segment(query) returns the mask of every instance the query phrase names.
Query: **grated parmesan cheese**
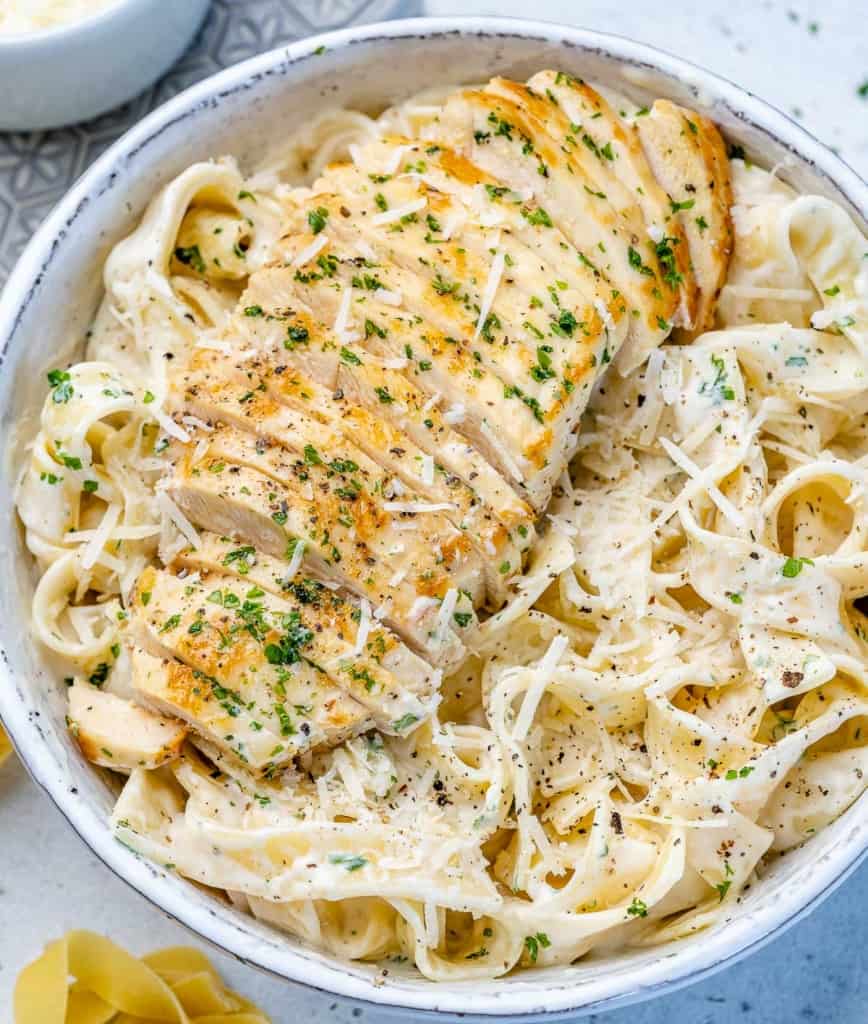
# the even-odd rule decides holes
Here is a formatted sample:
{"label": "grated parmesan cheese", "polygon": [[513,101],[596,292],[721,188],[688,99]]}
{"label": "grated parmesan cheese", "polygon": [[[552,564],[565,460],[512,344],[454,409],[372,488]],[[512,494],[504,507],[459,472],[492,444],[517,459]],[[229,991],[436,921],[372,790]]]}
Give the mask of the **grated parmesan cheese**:
{"label": "grated parmesan cheese", "polygon": [[459,598],[459,592],[456,588],[452,587],[447,592],[443,599],[438,612],[437,621],[435,629],[435,641],[441,645],[445,643],[449,636],[451,620]]}
{"label": "grated parmesan cheese", "polygon": [[431,513],[445,511],[453,511],[457,509],[457,505],[449,502],[428,503],[419,501],[397,502],[399,501],[388,501],[383,504],[384,511],[411,514],[418,514]]}
{"label": "grated parmesan cheese", "polygon": [[303,539],[297,539],[293,548],[293,552],[286,573],[282,582],[285,584],[291,582],[300,569],[303,559],[306,543]]}
{"label": "grated parmesan cheese", "polygon": [[411,201],[401,206],[386,210],[374,215],[371,219],[371,224],[375,226],[380,226],[399,221],[404,217],[418,212],[426,207],[428,201],[426,197],[420,197],[419,199]]}
{"label": "grated parmesan cheese", "polygon": [[492,261],[486,283],[481,300],[480,311],[474,335],[474,342],[477,340],[488,318],[502,277],[505,265],[505,256],[502,250],[498,248]]}
{"label": "grated parmesan cheese", "polygon": [[484,418],[480,425],[481,432],[492,447],[499,457],[502,463],[509,473],[517,482],[524,483],[524,477],[519,467],[511,454],[496,436]]}
{"label": "grated parmesan cheese", "polygon": [[173,419],[159,409],[152,409],[151,414],[161,427],[164,433],[184,443],[191,441],[191,435],[181,427],[176,424]]}
{"label": "grated parmesan cheese", "polygon": [[360,618],[353,653],[359,656],[365,649],[372,624],[371,606],[367,599],[362,598],[360,602]]}
{"label": "grated parmesan cheese", "polygon": [[324,231],[316,236],[312,242],[298,253],[290,265],[293,268],[299,267],[307,263],[317,256],[324,247],[328,244],[329,240]]}
{"label": "grated parmesan cheese", "polygon": [[345,335],[347,330],[353,291],[353,287],[344,287],[342,291],[340,300],[333,327],[335,334],[342,340],[346,340]]}
{"label": "grated parmesan cheese", "polygon": [[119,520],[121,512],[121,506],[117,503],[112,503],[107,507],[99,526],[93,531],[80,556],[81,564],[84,569],[88,570],[93,567]]}
{"label": "grated parmesan cheese", "polygon": [[433,608],[438,607],[438,601],[433,598],[425,596],[419,596],[414,601],[410,609],[408,617],[412,622],[417,622],[422,618]]}
{"label": "grated parmesan cheese", "polygon": [[713,465],[702,471],[676,444],[661,436],[658,441],[675,464],[705,489],[711,499],[720,511],[737,529],[742,530],[746,529],[746,523],[744,517],[709,478],[714,469]]}
{"label": "grated parmesan cheese", "polygon": [[195,548],[201,547],[201,541],[195,528],[176,504],[164,490],[159,490],[156,495],[157,506],[164,517],[172,522],[188,542]]}
{"label": "grated parmesan cheese", "polygon": [[512,731],[513,739],[522,740],[526,738],[540,701],[553,676],[559,662],[569,644],[568,637],[561,635],[553,639],[546,653],[533,673],[533,679],[527,690]]}
{"label": "grated parmesan cheese", "polygon": [[444,422],[451,426],[459,424],[464,420],[466,412],[465,406],[461,403],[455,403],[446,410],[443,415]]}

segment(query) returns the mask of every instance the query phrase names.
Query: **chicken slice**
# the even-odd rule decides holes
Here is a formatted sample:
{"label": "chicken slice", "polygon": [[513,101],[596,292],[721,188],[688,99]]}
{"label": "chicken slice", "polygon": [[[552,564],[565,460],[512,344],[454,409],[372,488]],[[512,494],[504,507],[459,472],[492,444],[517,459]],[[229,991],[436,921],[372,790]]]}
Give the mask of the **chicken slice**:
{"label": "chicken slice", "polygon": [[733,201],[728,159],[723,141],[717,128],[711,121],[692,111],[680,107],[667,100],[656,100],[648,114],[635,120],[634,128],[656,179],[669,195],[686,236],[699,295],[692,336],[698,335],[713,326],[716,303],[725,280],[734,243],[733,227],[730,211]]}
{"label": "chicken slice", "polygon": [[[335,192],[316,194],[309,202],[318,209],[329,211],[330,234],[355,247],[360,241],[374,252],[376,265],[395,266],[413,279],[409,288],[404,277],[401,306],[431,322],[436,328],[471,345],[477,359],[497,373],[505,383],[521,389],[540,403],[544,416],[559,398],[568,418],[574,401],[562,395],[563,380],[568,381],[574,394],[584,368],[583,348],[598,349],[604,323],[593,303],[561,277],[556,266],[530,254],[506,227],[481,225],[478,218],[467,217],[448,240],[436,231],[460,210],[447,197],[431,189],[414,175],[401,175],[377,186],[351,164],[332,167],[323,179]],[[304,230],[309,210],[302,206],[287,224],[296,237]],[[422,204],[420,210],[397,221],[382,223],[378,220]],[[361,285],[377,284],[376,270],[356,276]],[[378,213],[378,204],[388,208]]]}
{"label": "chicken slice", "polygon": [[314,447],[299,458],[270,443],[224,426],[209,437],[201,454],[190,453],[182,459],[169,483],[169,493],[194,523],[220,534],[240,538],[265,553],[290,559],[297,543],[305,543],[304,556],[318,576],[344,586],[378,608],[391,598],[385,620],[436,664],[449,665],[462,656],[464,648],[448,623],[444,629],[437,628],[438,609],[449,593],[467,593],[474,607],[481,597],[482,578],[479,561],[466,538],[424,504],[415,511],[391,511],[383,493],[384,479],[372,479],[360,469],[337,472]]}
{"label": "chicken slice", "polygon": [[229,688],[211,674],[177,660],[167,646],[151,637],[144,627],[136,627],[141,643],[132,643],[130,650],[133,686],[143,703],[184,722],[191,731],[193,742],[207,752],[259,776],[269,777],[286,766],[296,755],[316,746],[332,746],[374,725],[372,717],[338,689],[324,683],[324,676],[306,665],[281,677],[274,673],[266,680],[253,671],[242,689]]}
{"label": "chicken slice", "polygon": [[454,418],[454,427],[476,444],[482,455],[504,474],[521,495],[533,490],[533,473],[544,471],[551,434],[528,407],[519,400],[504,402],[505,382],[482,366],[459,340],[436,330],[418,316],[380,299],[380,295],[397,296],[396,282],[379,272],[378,279],[383,286],[349,298],[358,304],[363,299],[363,332],[347,332],[335,339],[333,325],[341,309],[343,292],[334,287],[339,283],[345,291],[354,287],[352,281],[366,261],[351,249],[330,241],[328,245],[328,274],[317,276],[306,267],[295,271],[290,267],[271,267],[253,274],[242,301],[245,308],[263,309],[264,317],[236,317],[232,328],[258,352],[274,344],[268,317],[278,318],[287,308],[304,311],[311,324],[307,341],[297,351],[308,360],[308,372],[334,374],[338,360],[352,364],[358,345],[382,357],[405,360],[408,348],[413,351],[418,365],[406,369],[432,399],[462,413]]}
{"label": "chicken slice", "polygon": [[[353,651],[380,665],[410,693],[423,700],[435,693],[441,680],[441,673],[412,651],[380,621],[381,611],[359,606],[347,600],[338,592],[302,571],[301,565],[290,577],[286,562],[258,552],[245,558],[232,557],[237,545],[227,538],[203,532],[198,547],[185,549],[174,558],[173,567],[191,572],[221,573],[259,587],[272,594],[311,607],[318,615],[314,629],[329,628],[342,641],[352,643]],[[469,604],[465,598],[453,618],[455,622],[467,623],[472,614],[468,614]]]}
{"label": "chicken slice", "polygon": [[[396,391],[406,383],[396,372],[370,367],[373,409],[349,398],[354,391],[348,374],[344,374],[344,388],[338,389],[336,358],[325,387],[283,367],[276,373],[275,359],[294,359],[282,347],[271,361],[249,360],[241,364],[208,349],[192,353],[188,366],[172,376],[172,403],[209,423],[225,423],[302,453],[312,445],[336,455],[330,463],[347,469],[360,464],[359,452],[397,478],[387,484],[393,500],[411,506],[427,503],[442,508],[444,516],[474,544],[485,577],[487,605],[496,610],[510,594],[509,584],[521,570],[522,556],[531,535],[529,511],[502,480],[475,452],[462,460],[450,450],[447,463],[461,462],[465,477],[435,466],[430,455],[431,473],[426,473],[426,453],[379,411],[401,403]],[[500,489],[488,487],[498,501],[494,510],[480,499],[470,482],[474,473],[485,483],[500,479]],[[379,396],[395,392],[396,403],[383,403]],[[363,373],[361,362],[351,370]],[[498,503],[502,507],[501,516],[495,515]]]}
{"label": "chicken slice", "polygon": [[[349,250],[330,243],[328,253],[331,278],[304,271],[302,284],[291,268],[269,268],[253,275],[242,302],[278,315],[282,309],[305,310],[310,317],[314,308],[320,321],[309,333],[308,342],[297,350],[299,356],[309,361],[306,372],[313,376],[325,356],[333,369],[338,358],[352,365],[356,343],[384,357],[405,360],[408,348],[414,353],[417,366],[406,368],[435,401],[449,405],[451,424],[477,447],[482,455],[537,508],[545,507],[560,459],[553,441],[554,433],[533,396],[506,383],[475,359],[469,346],[431,326],[421,315],[397,308],[379,297],[398,293],[402,286],[402,270],[392,267],[388,276],[382,269],[383,289],[356,293],[351,280],[358,275],[358,259]],[[233,324],[258,352],[272,342],[269,323],[249,318],[247,325],[236,319]],[[367,338],[349,331],[335,339],[332,321],[340,315],[343,293],[349,293],[348,311],[360,321]],[[566,432],[559,439],[560,444],[571,448],[573,440]],[[335,283],[343,284],[345,292],[335,290]]]}
{"label": "chicken slice", "polygon": [[555,223],[581,253],[624,295],[631,318],[627,340],[638,362],[669,335],[679,302],[678,277],[671,248],[650,238],[639,208],[619,207],[608,198],[617,183],[607,164],[611,162],[586,131],[577,139],[557,108],[526,92],[526,87],[513,82],[513,99],[483,90],[467,90],[450,98],[436,127],[437,136],[513,190],[531,190],[535,199],[529,215]]}
{"label": "chicken slice", "polygon": [[[627,331],[626,305],[623,297],[588,260],[583,258],[554,222],[548,221],[530,204],[531,190],[517,191],[510,189],[462,155],[445,145],[389,137],[360,146],[353,154],[364,170],[370,168],[376,179],[376,168],[391,165],[396,148],[404,151],[412,169],[404,173],[428,185],[429,202],[439,226],[439,232],[432,232],[432,242],[460,235],[463,246],[478,249],[480,238],[485,245],[484,236],[477,232],[463,233],[465,223],[474,222],[493,228],[501,228],[512,260],[511,274],[528,282],[529,274],[551,276],[550,268],[557,268],[556,277],[564,281],[592,305],[605,324],[608,347],[613,353],[621,346]],[[333,172],[330,168],[323,181],[331,182]],[[538,283],[524,286],[532,292],[538,289]]]}
{"label": "chicken slice", "polygon": [[[438,410],[431,407],[426,394],[398,370],[383,365],[366,354],[359,356],[359,363],[341,363],[338,374],[339,407],[346,404],[345,419],[365,418],[366,423],[375,417],[394,425],[401,432],[393,439],[399,443],[413,445],[407,452],[415,464],[412,476],[424,476],[425,453],[434,460],[436,494],[440,500],[460,500],[460,507],[466,516],[476,509],[485,508],[508,533],[513,544],[522,552],[530,547],[534,535],[532,511],[526,503],[516,496],[505,480],[474,448],[446,423]],[[487,524],[485,530],[477,528],[488,557],[493,559],[505,551],[500,531]],[[383,391],[394,399],[390,402],[382,403]],[[487,512],[476,512],[489,523]],[[462,519],[461,528],[467,530],[471,526]],[[383,442],[393,441],[390,434]],[[460,481],[466,486],[459,490]]]}
{"label": "chicken slice", "polygon": [[[157,643],[177,658],[240,693],[249,707],[251,698],[262,697],[263,684],[269,684],[269,668],[279,684],[288,671],[307,676],[303,686],[296,686],[291,704],[300,707],[311,703],[304,699],[304,686],[318,685],[326,694],[346,696],[365,709],[380,730],[397,733],[428,716],[434,673],[424,667],[408,678],[399,678],[384,665],[378,651],[366,651],[366,635],[359,636],[362,618],[355,625],[352,606],[338,596],[333,602],[329,588],[312,583],[278,595],[250,583],[249,572],[237,574],[201,571],[182,575],[163,572],[146,581],[151,597],[137,618],[136,626],[152,651]],[[256,563],[257,554],[249,547],[229,549],[222,562],[237,566]],[[274,708],[273,699],[261,703],[260,716]]]}
{"label": "chicken slice", "polygon": [[[637,137],[602,95],[585,82],[569,74],[545,70],[533,76],[527,83],[536,95],[559,107],[570,123],[571,131],[587,132],[599,151],[613,153],[608,167],[641,211],[649,235],[656,244],[669,235],[676,271],[679,276],[680,306],[673,319],[674,326],[691,328],[696,314],[697,286],[692,271],[687,240],[675,206],[655,178]],[[502,80],[494,79],[490,87],[495,87]]]}
{"label": "chicken slice", "polygon": [[67,724],[83,753],[92,763],[118,771],[130,772],[137,767],[153,769],[179,756],[188,729],[176,719],[157,714],[129,700],[78,682],[68,690]]}
{"label": "chicken slice", "polygon": [[[392,253],[382,244],[373,263],[401,299],[401,309],[422,320],[470,352],[477,364],[498,375],[505,389],[523,397],[540,422],[557,429],[561,418],[567,418],[574,403],[569,397],[578,379],[585,378],[590,357],[595,356],[603,326],[594,308],[577,316],[564,307],[571,319],[566,322],[569,333],[558,325],[562,336],[576,339],[568,346],[548,343],[547,373],[539,375],[537,349],[548,338],[557,340],[549,328],[556,320],[537,315],[531,297],[508,285],[503,252],[499,256],[486,253],[486,259],[473,259],[466,249],[452,260],[441,246],[441,258],[435,262],[434,253],[427,249],[430,260],[428,272],[421,273],[406,264],[420,265],[407,231]],[[350,327],[346,333],[361,338],[389,329],[369,315],[369,295],[353,286],[354,279],[365,280],[355,272],[348,282],[351,290],[348,312]],[[292,259],[305,248],[311,237],[296,233],[280,250],[280,255]],[[355,221],[346,220],[335,233],[344,244],[353,247],[360,234]],[[350,201],[342,198],[317,196],[321,208]],[[485,294],[497,290],[489,309]],[[554,289],[557,275],[553,272],[547,283]],[[587,348],[576,344],[579,337],[588,339]],[[547,296],[546,285],[540,281],[540,292]],[[590,324],[580,318],[584,315],[591,318]],[[561,375],[567,375],[566,390]],[[539,327],[530,318],[540,319]]]}

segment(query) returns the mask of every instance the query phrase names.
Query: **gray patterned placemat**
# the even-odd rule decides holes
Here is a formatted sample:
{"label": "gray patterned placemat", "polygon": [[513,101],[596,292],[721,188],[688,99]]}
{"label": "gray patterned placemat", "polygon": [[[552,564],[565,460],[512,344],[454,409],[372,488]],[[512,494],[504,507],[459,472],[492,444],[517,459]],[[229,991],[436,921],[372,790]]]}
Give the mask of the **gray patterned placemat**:
{"label": "gray patterned placemat", "polygon": [[202,78],[253,55],[303,37],[356,23],[370,22],[412,13],[413,4],[392,0],[213,0],[211,10],[188,51],[160,81],[124,106],[94,120],[59,130],[30,133],[0,133],[0,286],[5,281],[24,246],[49,211],[88,166],[123,133],[154,108]]}

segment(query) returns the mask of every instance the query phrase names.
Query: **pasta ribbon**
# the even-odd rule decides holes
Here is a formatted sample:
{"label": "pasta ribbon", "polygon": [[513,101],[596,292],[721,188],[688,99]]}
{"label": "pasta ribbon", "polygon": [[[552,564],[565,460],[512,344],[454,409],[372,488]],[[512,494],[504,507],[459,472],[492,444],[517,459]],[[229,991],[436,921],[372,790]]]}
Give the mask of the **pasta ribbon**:
{"label": "pasta ribbon", "polygon": [[270,1024],[269,1018],[245,998],[226,988],[208,958],[192,947],[173,947],[161,950],[138,959],[104,936],[85,930],[72,930],[60,939],[48,944],[40,957],[21,971],[14,991],[14,1024],[223,1024]]}

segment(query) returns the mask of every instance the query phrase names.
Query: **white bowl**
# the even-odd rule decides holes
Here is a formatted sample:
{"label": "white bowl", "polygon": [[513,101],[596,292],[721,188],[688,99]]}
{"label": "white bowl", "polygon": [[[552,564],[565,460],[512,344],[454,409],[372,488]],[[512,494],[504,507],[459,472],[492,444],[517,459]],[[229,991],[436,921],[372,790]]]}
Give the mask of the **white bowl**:
{"label": "white bowl", "polygon": [[13,35],[0,35],[0,81],[4,98],[0,104],[0,131],[26,131],[52,128],[89,119],[125,103],[159,78],[186,49],[205,16],[211,0],[117,0],[112,5],[87,18],[42,31]]}
{"label": "white bowl", "polygon": [[107,822],[115,793],[105,777],[85,763],[64,729],[64,689],[29,636],[28,609],[33,581],[11,503],[15,463],[45,394],[44,371],[68,353],[70,332],[81,337],[92,315],[100,290],[99,269],[110,246],[131,229],[153,192],[194,160],[230,151],[250,163],[318,107],[341,104],[377,109],[428,85],[483,80],[497,71],[523,78],[543,67],[554,67],[616,85],[643,100],[664,94],[711,115],[758,163],[783,165],[782,176],[801,189],[820,192],[844,204],[863,226],[868,218],[868,188],[855,173],[792,121],[728,82],[676,58],[622,38],[530,21],[479,18],[410,20],[351,29],[307,40],[253,59],[202,82],[153,113],[103,155],[48,218],[25,251],[0,300],[0,410],[6,443],[0,473],[0,548],[7,556],[0,588],[0,713],[32,774],[95,853],[135,889],[202,936],[248,962],[283,977],[378,1006],[468,1014],[532,1015],[597,1010],[635,1001],[693,981],[741,957],[808,912],[854,869],[868,851],[868,795],[803,848],[789,852],[737,907],[729,921],[690,940],[662,948],[624,952],[607,959],[523,973],[502,980],[438,985],[390,965],[386,978],[377,966],[343,962],[277,933],[158,866],[140,859],[112,839]]}

